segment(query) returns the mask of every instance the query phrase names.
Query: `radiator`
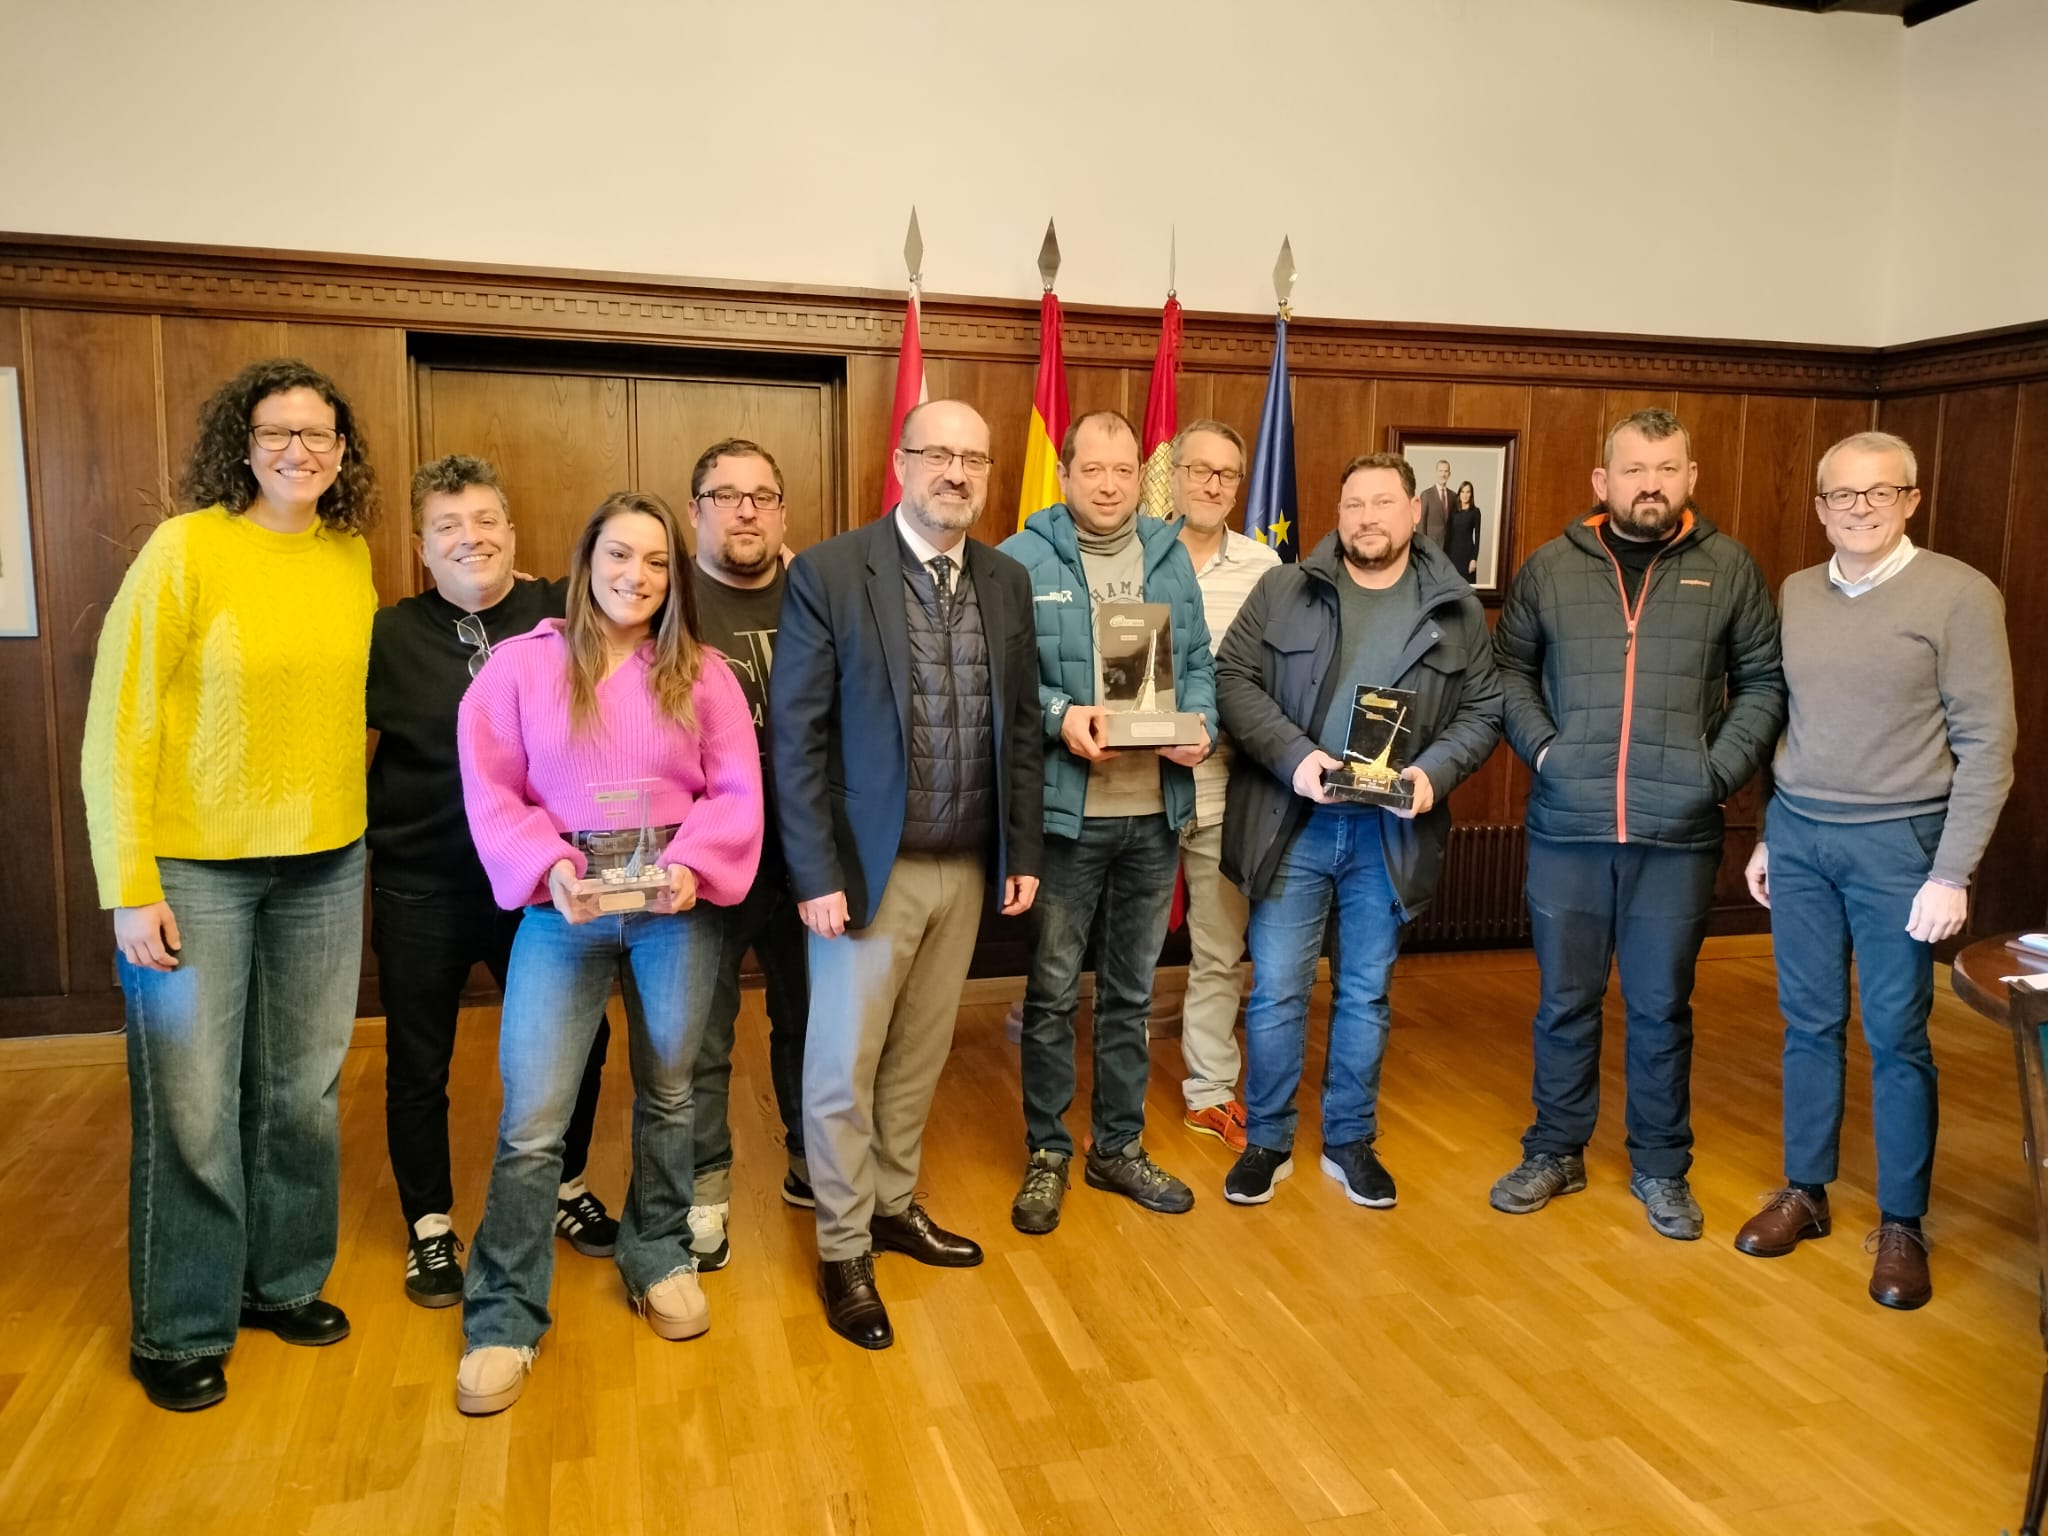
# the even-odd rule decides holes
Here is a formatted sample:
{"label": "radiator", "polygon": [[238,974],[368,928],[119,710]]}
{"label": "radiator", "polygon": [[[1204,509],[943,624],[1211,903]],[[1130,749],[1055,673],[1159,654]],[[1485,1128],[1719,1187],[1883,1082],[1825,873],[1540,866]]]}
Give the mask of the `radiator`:
{"label": "radiator", "polygon": [[1454,825],[1449,834],[1438,894],[1408,935],[1406,949],[1446,949],[1514,947],[1530,943],[1530,928],[1524,893],[1526,873],[1526,837],[1522,825]]}

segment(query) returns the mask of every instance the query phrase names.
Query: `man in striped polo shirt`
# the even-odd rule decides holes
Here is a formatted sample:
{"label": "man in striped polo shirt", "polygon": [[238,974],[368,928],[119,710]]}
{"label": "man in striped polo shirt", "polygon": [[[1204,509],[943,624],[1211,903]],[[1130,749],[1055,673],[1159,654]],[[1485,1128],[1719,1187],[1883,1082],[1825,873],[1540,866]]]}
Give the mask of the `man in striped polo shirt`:
{"label": "man in striped polo shirt", "polygon": [[[1245,1148],[1245,1110],[1236,1093],[1241,1057],[1234,1031],[1242,988],[1237,968],[1244,955],[1250,905],[1244,893],[1221,874],[1222,826],[1233,743],[1224,735],[1213,754],[1195,768],[1196,810],[1180,837],[1191,953],[1182,1018],[1185,1126],[1217,1137],[1238,1153]],[[1212,645],[1217,649],[1260,576],[1280,562],[1272,548],[1228,527],[1245,468],[1245,441],[1238,431],[1219,420],[1201,419],[1181,428],[1171,446],[1171,495],[1180,538],[1195,568]]]}

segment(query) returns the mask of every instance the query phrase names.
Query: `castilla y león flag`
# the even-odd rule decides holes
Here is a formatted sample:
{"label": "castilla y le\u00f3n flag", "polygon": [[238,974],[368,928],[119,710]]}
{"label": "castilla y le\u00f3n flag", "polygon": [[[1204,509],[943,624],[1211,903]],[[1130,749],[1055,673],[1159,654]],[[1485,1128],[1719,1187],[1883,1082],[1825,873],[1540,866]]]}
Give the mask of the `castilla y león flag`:
{"label": "castilla y le\u00f3n flag", "polygon": [[1142,485],[1142,511],[1157,518],[1171,517],[1173,508],[1170,486],[1171,442],[1178,429],[1177,380],[1182,329],[1182,308],[1170,293],[1162,310],[1160,338],[1151,375],[1142,432],[1142,446],[1145,457]]}
{"label": "castilla y le\u00f3n flag", "polygon": [[880,514],[887,515],[901,499],[902,485],[895,471],[893,451],[901,439],[903,423],[910,411],[929,399],[922,355],[919,322],[919,292],[914,282],[909,293],[901,345],[885,462],[885,485]]}

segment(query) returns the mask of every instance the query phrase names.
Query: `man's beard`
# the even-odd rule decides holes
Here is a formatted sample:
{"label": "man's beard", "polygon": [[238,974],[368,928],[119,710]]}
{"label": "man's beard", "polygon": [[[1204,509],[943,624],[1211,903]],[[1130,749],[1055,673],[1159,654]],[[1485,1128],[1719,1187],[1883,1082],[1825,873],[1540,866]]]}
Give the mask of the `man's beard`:
{"label": "man's beard", "polygon": [[753,560],[742,559],[735,551],[735,538],[729,536],[719,542],[713,553],[714,563],[730,574],[742,577],[755,577],[770,569],[780,557],[780,551],[764,538],[758,538],[761,554]]}
{"label": "man's beard", "polygon": [[1672,533],[1682,516],[1682,509],[1675,509],[1660,496],[1638,497],[1627,509],[1609,504],[1610,523],[1624,536],[1647,542],[1661,541]]}
{"label": "man's beard", "polygon": [[1368,556],[1350,542],[1340,539],[1339,546],[1346,563],[1361,571],[1376,572],[1385,570],[1397,561],[1408,547],[1384,535],[1360,535],[1355,542],[1361,546],[1368,537],[1383,539],[1386,546],[1385,554],[1378,556]]}
{"label": "man's beard", "polygon": [[970,495],[957,507],[937,503],[933,498],[908,506],[914,518],[927,526],[952,531],[962,531],[973,527],[982,511],[982,504],[974,501]]}

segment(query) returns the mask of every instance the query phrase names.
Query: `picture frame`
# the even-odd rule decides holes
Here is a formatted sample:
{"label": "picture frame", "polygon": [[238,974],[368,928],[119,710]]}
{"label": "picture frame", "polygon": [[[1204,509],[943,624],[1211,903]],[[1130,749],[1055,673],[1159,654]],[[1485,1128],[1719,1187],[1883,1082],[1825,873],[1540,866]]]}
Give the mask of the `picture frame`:
{"label": "picture frame", "polygon": [[[1406,426],[1388,427],[1385,448],[1404,457],[1415,472],[1418,496],[1423,502],[1423,520],[1417,532],[1427,535],[1465,568],[1461,570],[1484,605],[1497,606],[1503,601],[1511,573],[1519,435],[1515,430]],[[1448,466],[1448,506],[1438,494],[1442,466]],[[1468,506],[1460,499],[1463,486],[1473,487]]]}
{"label": "picture frame", "polygon": [[34,563],[27,480],[22,399],[18,369],[0,366],[0,637],[35,637],[38,633]]}

